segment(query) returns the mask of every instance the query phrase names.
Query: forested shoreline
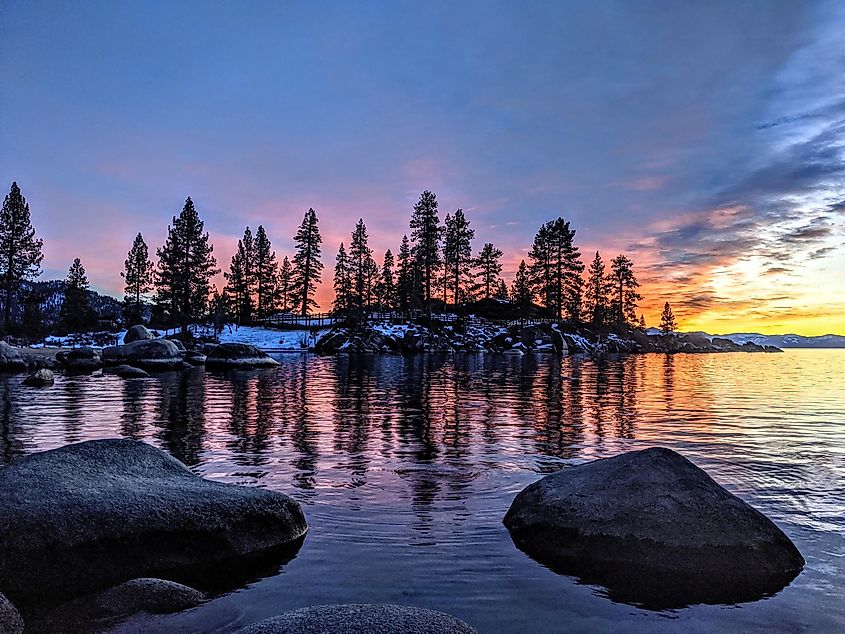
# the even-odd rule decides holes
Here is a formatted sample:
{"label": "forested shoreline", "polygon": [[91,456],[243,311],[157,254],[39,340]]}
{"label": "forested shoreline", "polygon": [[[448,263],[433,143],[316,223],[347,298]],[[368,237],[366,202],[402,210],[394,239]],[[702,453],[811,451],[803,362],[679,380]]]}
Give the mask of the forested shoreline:
{"label": "forested shoreline", "polygon": [[[493,300],[509,306],[508,314],[518,318],[537,317],[556,319],[568,327],[607,331],[645,328],[645,319],[637,313],[641,297],[632,259],[621,253],[607,263],[597,251],[587,267],[575,239],[577,231],[562,216],[542,224],[509,286],[501,275],[503,251],[490,241],[475,249],[476,230],[462,208],[446,214],[442,221],[436,195],[426,189],[412,209],[407,233],[399,239],[396,254],[389,248],[377,262],[363,217],[357,221],[348,241],[339,243],[334,260],[332,313],[354,323],[375,312],[402,315],[465,314],[479,304]],[[203,221],[190,196],[179,214],[171,219],[164,244],[152,253],[141,232],[136,235],[120,272],[125,287],[120,316],[106,315],[91,304],[88,279],[83,263],[77,257],[69,266],[60,313],[55,327],[61,332],[81,332],[97,328],[106,317],[126,324],[145,323],[162,328],[178,328],[187,334],[191,323],[252,325],[280,313],[307,316],[320,308],[314,298],[324,279],[323,242],[315,209],[308,209],[293,239],[293,254],[277,254],[264,227],[246,227],[224,276],[225,285],[219,289],[212,280],[221,271]],[[44,302],[33,282],[41,275],[43,244],[31,223],[29,207],[16,182],[4,200],[0,233],[0,299],[3,305],[2,333],[22,335],[44,331]],[[661,319],[664,332],[676,331],[678,325],[667,302]]]}

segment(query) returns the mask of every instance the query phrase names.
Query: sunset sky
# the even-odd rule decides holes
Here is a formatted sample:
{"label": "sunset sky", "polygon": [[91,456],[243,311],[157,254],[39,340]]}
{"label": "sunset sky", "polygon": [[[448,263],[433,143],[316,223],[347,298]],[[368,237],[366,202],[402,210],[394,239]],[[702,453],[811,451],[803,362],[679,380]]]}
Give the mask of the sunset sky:
{"label": "sunset sky", "polygon": [[163,242],[168,222],[190,194],[212,235],[219,264],[225,269],[244,226],[264,224],[278,253],[291,253],[293,233],[309,206],[317,209],[324,240],[324,308],[337,246],[363,216],[377,256],[398,246],[416,199],[424,188],[437,192],[442,216],[461,206],[476,228],[476,250],[487,240],[504,249],[508,281],[541,223],[561,215],[572,222],[587,262],[599,248],[607,260],[622,251],[634,259],[643,287],[645,320],[655,326],[664,301],[672,303],[683,330],[816,334],[845,330],[845,3],[785,2],[469,2],[54,2],[0,0],[0,185],[6,194],[13,179],[20,184],[45,247],[45,279],[63,277],[73,257],[81,257],[94,288],[117,295],[121,292],[120,270],[135,233],[141,231],[153,250]]}

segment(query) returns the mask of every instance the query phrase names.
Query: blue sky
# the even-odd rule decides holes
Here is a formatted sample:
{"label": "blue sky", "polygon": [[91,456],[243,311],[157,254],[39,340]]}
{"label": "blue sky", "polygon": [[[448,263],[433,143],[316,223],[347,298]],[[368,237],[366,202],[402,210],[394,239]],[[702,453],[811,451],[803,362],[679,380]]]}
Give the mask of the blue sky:
{"label": "blue sky", "polygon": [[437,192],[443,214],[462,206],[476,228],[478,245],[491,240],[506,250],[506,272],[512,273],[542,221],[561,215],[573,222],[584,252],[628,253],[637,261],[647,294],[646,317],[653,322],[663,301],[671,301],[687,325],[718,330],[845,330],[844,219],[845,200],[845,5],[833,2],[300,2],[51,2],[0,0],[0,176],[21,185],[46,248],[46,275],[62,277],[73,257],[82,257],[95,287],[118,293],[120,266],[137,230],[155,247],[187,195],[192,196],[212,235],[224,269],[245,224],[264,224],[279,252],[290,252],[290,238],[307,207],[315,207],[322,222],[327,264],[360,216],[366,220],[377,252],[397,246],[414,202],[424,188]]}

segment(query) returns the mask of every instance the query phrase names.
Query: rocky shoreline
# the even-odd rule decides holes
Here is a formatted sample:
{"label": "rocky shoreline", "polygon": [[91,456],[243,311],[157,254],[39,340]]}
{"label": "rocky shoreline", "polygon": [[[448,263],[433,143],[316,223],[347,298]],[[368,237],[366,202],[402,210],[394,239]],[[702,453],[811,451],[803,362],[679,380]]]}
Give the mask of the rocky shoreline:
{"label": "rocky shoreline", "polygon": [[[420,323],[374,323],[358,328],[337,327],[307,336],[307,343],[297,349],[324,355],[351,353],[392,353],[396,354],[482,352],[519,356],[529,352],[588,355],[598,357],[609,355],[651,353],[673,354],[677,353],[782,352],[779,348],[747,342],[740,345],[726,338],[710,337],[697,333],[650,334],[640,329],[630,329],[620,332],[599,332],[585,328],[565,329],[554,323],[499,325],[482,322],[445,324],[432,320],[427,326]],[[29,383],[34,386],[51,384],[49,371],[60,369],[68,373],[84,374],[99,370],[127,378],[143,378],[148,372],[183,370],[198,366],[219,370],[271,367],[278,364],[265,351],[280,351],[273,346],[273,334],[281,331],[265,330],[264,346],[231,341],[190,343],[187,347],[179,340],[159,337],[139,324],[128,330],[121,344],[99,348],[84,346],[72,348],[16,348],[0,340],[0,372],[45,372]]]}
{"label": "rocky shoreline", "polygon": [[620,333],[597,332],[586,328],[567,330],[553,323],[514,325],[508,327],[482,324],[462,325],[448,325],[394,324],[382,323],[355,329],[335,328],[322,335],[313,347],[313,351],[321,354],[390,352],[406,354],[424,352],[492,352],[518,355],[530,351],[591,355],[653,353],[783,352],[779,348],[758,345],[750,342],[740,345],[728,339],[716,337],[711,338],[695,333],[650,334],[634,328]]}

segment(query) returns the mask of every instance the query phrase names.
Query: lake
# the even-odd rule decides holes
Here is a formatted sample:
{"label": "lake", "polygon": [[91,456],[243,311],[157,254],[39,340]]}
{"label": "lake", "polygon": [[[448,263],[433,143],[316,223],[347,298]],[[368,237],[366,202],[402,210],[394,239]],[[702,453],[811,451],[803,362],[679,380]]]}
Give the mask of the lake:
{"label": "lake", "polygon": [[[827,631],[845,629],[845,350],[789,350],[782,354],[641,355],[605,361],[537,354],[515,357],[496,355],[341,356],[279,355],[278,369],[214,374],[198,369],[129,381],[112,376],[57,377],[53,389],[22,388],[20,376],[0,377],[0,427],[3,463],[25,454],[88,439],[118,437],[145,440],[173,454],[203,476],[216,480],[280,490],[301,502],[311,528],[297,555],[265,577],[189,612],[170,616],[137,618],[123,625],[125,631],[223,632],[301,606],[325,603],[390,602],[442,610],[466,621],[482,632],[734,630]],[[609,600],[606,590],[551,571],[516,549],[501,521],[516,492],[543,475],[572,464],[656,445],[675,449],[709,472],[718,482],[769,516],[796,544],[808,562],[801,575],[775,596],[734,606],[708,604],[657,612]]]}

